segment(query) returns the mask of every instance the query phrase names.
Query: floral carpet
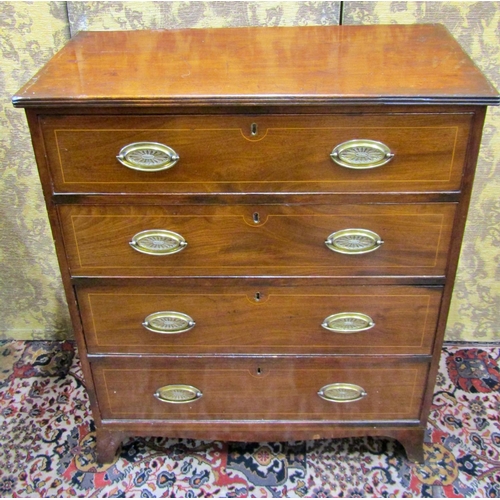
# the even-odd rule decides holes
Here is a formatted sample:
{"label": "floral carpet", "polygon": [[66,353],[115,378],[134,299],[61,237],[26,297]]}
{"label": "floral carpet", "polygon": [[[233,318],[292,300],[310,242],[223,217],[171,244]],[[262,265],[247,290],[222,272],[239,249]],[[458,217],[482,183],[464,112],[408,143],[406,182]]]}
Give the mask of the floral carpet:
{"label": "floral carpet", "polygon": [[135,438],[124,442],[119,456],[113,464],[103,466],[96,463],[94,453],[94,430],[76,351],[72,343],[0,341],[0,497],[120,497],[124,498],[195,497],[245,498],[250,497],[479,497],[500,498],[500,347],[482,347],[446,346],[442,353],[440,370],[427,432],[424,465],[413,465],[408,462],[401,444],[391,439],[359,438],[307,442],[243,444],[150,438]]}

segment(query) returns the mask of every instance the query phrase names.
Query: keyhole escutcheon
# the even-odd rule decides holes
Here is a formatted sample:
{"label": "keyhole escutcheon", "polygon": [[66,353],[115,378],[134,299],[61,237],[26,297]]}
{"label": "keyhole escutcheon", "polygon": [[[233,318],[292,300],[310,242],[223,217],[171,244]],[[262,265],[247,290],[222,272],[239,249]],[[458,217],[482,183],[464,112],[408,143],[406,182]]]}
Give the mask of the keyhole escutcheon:
{"label": "keyhole escutcheon", "polygon": [[256,136],[258,133],[258,128],[257,123],[252,123],[250,127],[250,130],[251,136]]}

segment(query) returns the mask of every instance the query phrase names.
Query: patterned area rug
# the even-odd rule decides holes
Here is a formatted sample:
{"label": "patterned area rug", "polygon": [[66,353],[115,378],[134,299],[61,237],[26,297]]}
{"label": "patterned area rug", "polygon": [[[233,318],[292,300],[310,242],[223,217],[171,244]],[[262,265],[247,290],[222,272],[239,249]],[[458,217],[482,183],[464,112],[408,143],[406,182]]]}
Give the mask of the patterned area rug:
{"label": "patterned area rug", "polygon": [[191,497],[221,497],[234,498],[259,497],[500,497],[500,347],[480,348],[444,347],[425,446],[425,463],[418,466],[409,464],[400,444],[390,439],[356,438],[311,442],[242,444],[149,438],[136,438],[124,443],[119,457],[112,465],[96,465],[94,454],[94,429],[77,356],[72,343],[1,341],[0,349],[0,497]]}

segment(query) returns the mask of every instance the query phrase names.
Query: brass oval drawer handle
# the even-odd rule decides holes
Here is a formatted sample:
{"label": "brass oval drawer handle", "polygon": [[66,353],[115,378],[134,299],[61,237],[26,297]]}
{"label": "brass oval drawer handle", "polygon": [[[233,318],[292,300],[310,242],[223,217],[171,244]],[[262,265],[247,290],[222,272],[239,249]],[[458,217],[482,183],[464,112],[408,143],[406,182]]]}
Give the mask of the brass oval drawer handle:
{"label": "brass oval drawer handle", "polygon": [[335,383],[324,386],[316,393],[323,399],[330,402],[343,403],[355,402],[367,396],[367,392],[361,387],[357,385],[348,383]]}
{"label": "brass oval drawer handle", "polygon": [[181,235],[172,231],[159,229],[160,230],[146,230],[135,234],[129,244],[135,250],[141,253],[158,256],[173,254],[183,250],[187,245],[187,243]]}
{"label": "brass oval drawer handle", "polygon": [[351,229],[345,229],[333,233],[326,239],[325,244],[331,250],[338,253],[347,254],[362,254],[371,252],[377,250],[384,242],[378,234],[369,230],[357,228],[353,228]]}
{"label": "brass oval drawer handle", "polygon": [[176,404],[180,404],[194,402],[203,396],[202,392],[195,387],[188,385],[172,384],[174,385],[168,385],[160,388],[153,394],[157,399],[162,402]]}
{"label": "brass oval drawer handle", "polygon": [[162,334],[179,334],[191,330],[196,324],[194,320],[189,315],[173,311],[158,311],[147,316],[142,324],[149,331]]}
{"label": "brass oval drawer handle", "polygon": [[379,167],[386,164],[395,156],[388,146],[380,142],[369,139],[361,140],[356,139],[347,141],[336,146],[330,155],[334,162],[343,167],[354,169],[369,169]]}
{"label": "brass oval drawer handle", "polygon": [[342,312],[344,313],[339,313],[328,316],[323,322],[321,326],[327,330],[335,333],[350,334],[368,330],[376,326],[371,317],[363,313],[351,312]]}
{"label": "brass oval drawer handle", "polygon": [[154,172],[168,169],[174,166],[180,159],[179,155],[170,147],[160,143],[152,142],[136,142],[128,145],[122,148],[117,156],[118,161],[125,166],[131,169],[148,172]]}

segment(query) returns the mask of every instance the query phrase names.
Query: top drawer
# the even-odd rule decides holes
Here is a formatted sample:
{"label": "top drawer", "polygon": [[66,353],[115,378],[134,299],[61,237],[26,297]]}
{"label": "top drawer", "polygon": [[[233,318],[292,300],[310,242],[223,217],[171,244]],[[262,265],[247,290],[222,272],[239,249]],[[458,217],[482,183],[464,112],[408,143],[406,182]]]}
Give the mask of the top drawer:
{"label": "top drawer", "polygon": [[400,192],[450,191],[459,190],[472,114],[416,114],[318,115],[216,115],[178,116],[171,115],[127,116],[41,116],[41,123],[55,193],[279,193]]}

